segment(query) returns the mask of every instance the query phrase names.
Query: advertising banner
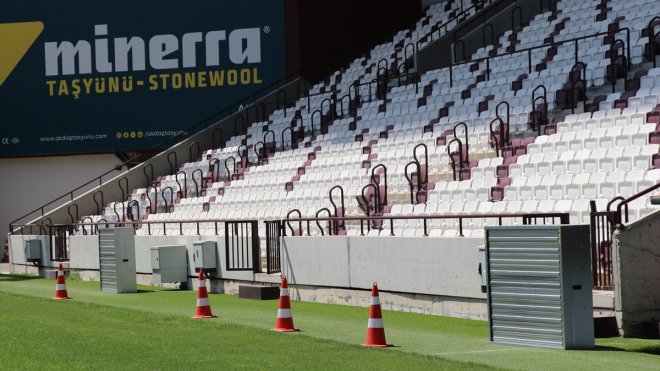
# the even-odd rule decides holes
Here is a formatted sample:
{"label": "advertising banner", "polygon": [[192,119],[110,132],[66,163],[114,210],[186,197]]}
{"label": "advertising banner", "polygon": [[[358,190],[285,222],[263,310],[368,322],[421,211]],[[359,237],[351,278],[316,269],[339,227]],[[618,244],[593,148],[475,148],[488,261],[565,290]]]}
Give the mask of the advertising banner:
{"label": "advertising banner", "polygon": [[285,76],[284,0],[200,1],[134,1],[120,0],[109,2],[78,1],[56,2],[23,0],[4,3],[0,15],[0,157],[146,150]]}

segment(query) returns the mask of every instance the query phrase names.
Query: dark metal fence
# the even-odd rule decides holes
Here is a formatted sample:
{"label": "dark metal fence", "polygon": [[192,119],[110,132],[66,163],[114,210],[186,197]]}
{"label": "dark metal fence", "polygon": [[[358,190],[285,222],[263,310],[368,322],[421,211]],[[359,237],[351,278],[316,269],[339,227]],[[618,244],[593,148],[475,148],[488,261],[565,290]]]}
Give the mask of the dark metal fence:
{"label": "dark metal fence", "polygon": [[71,227],[64,225],[52,225],[48,226],[50,243],[50,256],[52,261],[69,261],[69,253],[67,245],[67,233]]}
{"label": "dark metal fence", "polygon": [[258,223],[255,219],[250,221],[225,221],[225,237],[226,271],[249,271],[260,272],[260,253],[258,229]]}
{"label": "dark metal fence", "polygon": [[[592,211],[590,214],[591,236],[592,264],[592,272],[594,289],[601,290],[613,290],[614,286],[613,277],[613,268],[614,260],[612,248],[613,248],[613,234],[616,229],[623,228],[623,223],[629,222],[629,210],[628,205],[632,202],[642,197],[646,197],[652,192],[660,189],[660,182],[627,198],[620,196],[615,197],[608,203],[606,211],[595,211],[595,204],[592,205]],[[612,209],[616,205],[615,211]]]}
{"label": "dark metal fence", "polygon": [[590,217],[592,268],[593,288],[597,290],[613,290],[613,268],[612,245],[612,234],[614,230],[614,224],[613,222],[616,218],[615,212],[609,211],[603,211],[599,212],[591,212]]}
{"label": "dark metal fence", "polygon": [[268,274],[281,272],[281,258],[280,254],[282,230],[283,230],[283,223],[279,219],[274,221],[265,221],[266,227],[266,271]]}

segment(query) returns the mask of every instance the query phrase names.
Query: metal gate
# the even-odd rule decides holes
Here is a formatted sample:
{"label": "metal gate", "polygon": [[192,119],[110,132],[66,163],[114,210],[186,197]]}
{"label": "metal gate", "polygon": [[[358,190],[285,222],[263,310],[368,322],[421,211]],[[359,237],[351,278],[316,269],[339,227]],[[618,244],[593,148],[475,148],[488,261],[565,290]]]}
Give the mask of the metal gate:
{"label": "metal gate", "polygon": [[260,246],[260,241],[258,233],[258,223],[255,219],[251,221],[225,221],[225,235],[226,271],[248,271],[259,272]]}
{"label": "metal gate", "polygon": [[71,226],[61,225],[48,225],[50,242],[50,253],[52,261],[69,261],[69,254],[67,244],[67,233]]}
{"label": "metal gate", "polygon": [[273,221],[265,221],[266,227],[266,269],[268,274],[281,272],[281,265],[280,244],[283,226],[283,222],[279,220]]}
{"label": "metal gate", "polygon": [[599,212],[590,212],[591,253],[593,288],[597,290],[613,290],[613,275],[612,236],[614,229],[614,223],[616,216],[616,212],[612,211],[603,211]]}

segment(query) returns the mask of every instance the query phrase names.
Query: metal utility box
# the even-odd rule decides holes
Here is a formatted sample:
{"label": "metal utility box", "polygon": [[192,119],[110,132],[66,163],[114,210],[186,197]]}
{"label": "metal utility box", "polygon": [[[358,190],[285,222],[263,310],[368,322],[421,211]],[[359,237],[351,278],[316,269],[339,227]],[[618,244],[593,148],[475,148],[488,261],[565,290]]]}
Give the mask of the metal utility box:
{"label": "metal utility box", "polygon": [[193,262],[195,270],[198,271],[201,267],[206,271],[215,271],[217,268],[217,257],[216,248],[217,244],[216,241],[199,241],[193,243]]}
{"label": "metal utility box", "polygon": [[150,251],[151,253],[151,264],[153,272],[153,280],[155,284],[182,282],[187,282],[188,276],[187,251],[186,247],[182,245],[176,245],[174,246],[166,246],[152,247]]}
{"label": "metal utility box", "polygon": [[133,228],[105,228],[98,231],[99,244],[100,276],[100,281],[101,291],[112,293],[124,293],[137,292],[136,273],[135,245]]}
{"label": "metal utility box", "polygon": [[41,259],[42,241],[38,239],[25,240],[24,244],[25,258],[27,262],[39,262]]}
{"label": "metal utility box", "polygon": [[563,225],[525,226],[486,226],[486,241],[487,284],[490,337],[491,341],[498,343],[566,349],[586,349],[594,347],[594,328],[589,225]]}

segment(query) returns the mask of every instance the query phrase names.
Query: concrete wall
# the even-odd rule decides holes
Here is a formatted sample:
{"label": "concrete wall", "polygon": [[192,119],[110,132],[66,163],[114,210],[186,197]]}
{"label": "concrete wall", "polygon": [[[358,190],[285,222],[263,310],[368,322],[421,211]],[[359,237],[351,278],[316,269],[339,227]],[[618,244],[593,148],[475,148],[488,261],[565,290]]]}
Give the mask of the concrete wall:
{"label": "concrete wall", "polygon": [[[254,273],[250,271],[227,271],[225,263],[225,245],[224,236],[135,236],[136,270],[138,274],[152,274],[150,251],[151,247],[175,245],[185,245],[188,251],[188,258],[189,276],[194,278],[198,275],[194,272],[192,252],[194,242],[214,240],[217,244],[216,258],[216,264],[220,269],[210,276],[224,279],[254,281]],[[85,270],[99,270],[99,258],[98,235],[69,237],[68,242],[70,257],[68,264],[68,269]],[[26,262],[24,251],[21,247],[25,240],[36,238],[43,240],[42,245],[42,260],[39,265],[47,267],[54,267],[58,264],[47,259],[48,255],[49,243],[48,236],[11,235],[10,262],[15,266],[14,272],[20,272],[23,265],[31,266]]]}
{"label": "concrete wall", "polygon": [[373,282],[377,282],[380,290],[465,298],[484,299],[487,297],[481,291],[481,278],[478,273],[479,255],[478,247],[484,243],[483,239],[461,238],[347,237],[285,237],[282,248],[282,272],[287,275],[291,284],[349,288],[370,289]]}
{"label": "concrete wall", "polygon": [[108,170],[120,162],[114,155],[110,154],[97,155],[44,157],[0,159],[0,212],[0,242],[4,243],[8,230],[8,223],[49,202],[76,187]]}
{"label": "concrete wall", "polygon": [[[282,273],[287,275],[291,284],[296,286],[292,290],[293,299],[338,304],[361,305],[368,299],[372,283],[376,281],[383,294],[384,306],[389,309],[476,319],[486,319],[487,310],[485,296],[481,291],[481,278],[477,271],[480,259],[478,246],[483,245],[483,239],[468,238],[332,237],[287,237],[282,240]],[[238,285],[253,282],[269,285],[277,285],[279,275],[256,274],[250,271],[226,271],[224,237],[205,236],[135,236],[136,268],[139,284],[153,284],[150,250],[154,246],[185,245],[188,251],[189,278],[195,277],[192,254],[194,241],[217,240],[217,272],[211,274],[210,292],[237,293]],[[75,270],[84,280],[98,280],[99,261],[97,236],[71,236],[68,242],[70,253],[68,269]],[[48,237],[12,235],[11,263],[13,272],[36,274],[55,266],[55,263],[43,258],[40,269],[26,263],[23,251],[20,247],[26,239],[38,237],[44,240],[43,256],[47,257]],[[196,281],[190,278],[187,283],[189,288],[196,288]]]}
{"label": "concrete wall", "polygon": [[[622,230],[614,232],[614,275],[616,316],[621,334],[626,337],[632,337],[649,336],[648,331],[657,332],[658,324],[660,320],[660,210],[644,218],[629,224]],[[650,329],[655,325],[655,330]]]}
{"label": "concrete wall", "polygon": [[[15,265],[11,272],[31,274],[39,272],[38,266],[51,267],[55,267],[56,263],[51,261],[48,257],[50,256],[50,241],[48,236],[40,235],[9,235],[10,248],[9,251],[9,262]],[[25,246],[25,241],[35,239],[41,240],[41,261],[35,263],[30,263],[26,261],[24,246]]]}

